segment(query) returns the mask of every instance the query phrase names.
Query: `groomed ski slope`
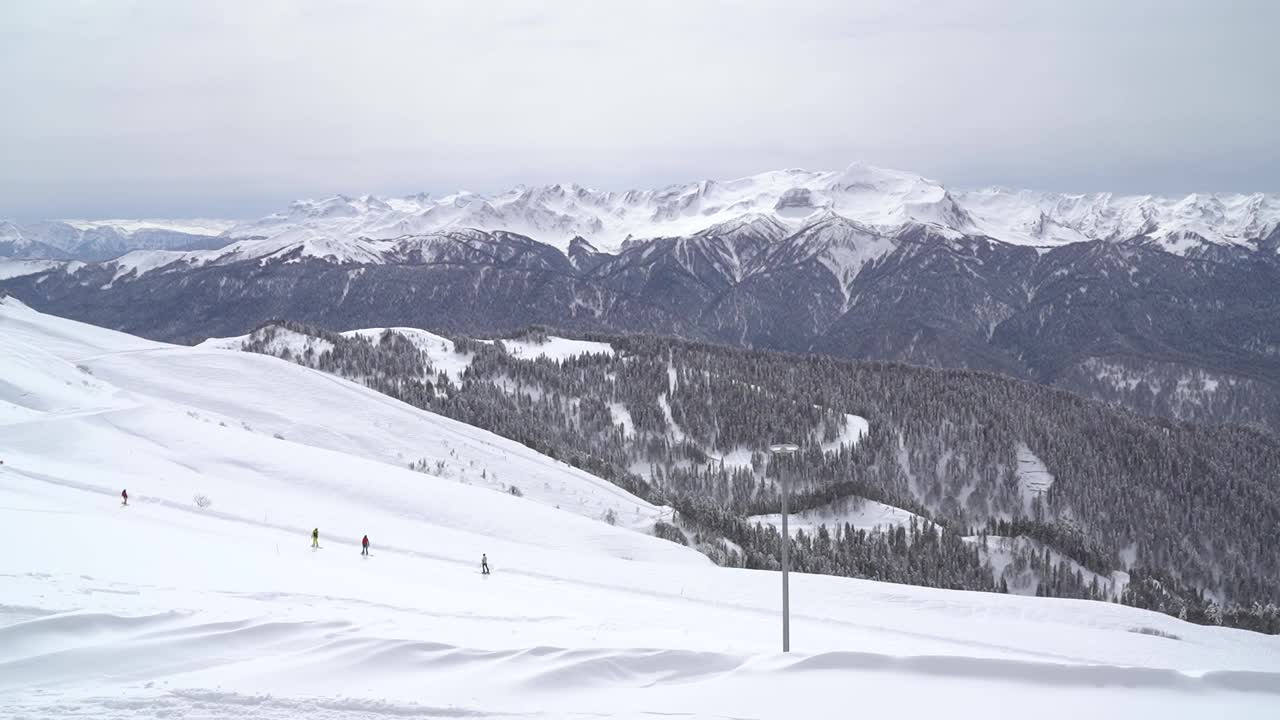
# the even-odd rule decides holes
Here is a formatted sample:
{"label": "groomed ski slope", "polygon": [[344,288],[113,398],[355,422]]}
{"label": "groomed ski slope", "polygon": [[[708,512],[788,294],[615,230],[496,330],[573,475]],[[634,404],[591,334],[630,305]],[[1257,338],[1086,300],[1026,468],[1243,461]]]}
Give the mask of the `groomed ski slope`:
{"label": "groomed ski slope", "polygon": [[[682,717],[788,718],[863,715],[980,717],[1011,711],[1043,717],[1276,717],[1280,712],[1280,638],[1187,624],[1170,617],[1109,604],[942,591],[830,577],[792,575],[793,654],[779,654],[777,573],[714,568],[698,554],[638,532],[663,512],[606,484],[497,437],[414,409],[343,381],[268,357],[220,350],[165,346],[33,312],[11,299],[0,301],[0,581],[0,718],[201,718]],[[543,491],[518,498],[486,485],[408,470],[406,457],[471,462]],[[611,527],[574,504],[617,503],[630,527]],[[374,556],[359,557],[358,539],[367,532]],[[308,532],[318,525],[323,549],[310,550]],[[478,574],[481,552],[488,553],[494,575]],[[196,493],[209,496],[212,507],[196,507]]]}

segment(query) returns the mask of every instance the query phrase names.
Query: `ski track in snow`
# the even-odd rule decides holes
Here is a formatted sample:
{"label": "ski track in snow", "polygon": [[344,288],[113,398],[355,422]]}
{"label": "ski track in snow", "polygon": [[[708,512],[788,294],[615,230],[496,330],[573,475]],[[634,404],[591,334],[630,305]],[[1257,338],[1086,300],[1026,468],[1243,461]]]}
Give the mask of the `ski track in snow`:
{"label": "ski track in snow", "polygon": [[[1280,711],[1280,638],[1187,624],[1170,617],[1113,604],[948,591],[795,573],[792,577],[792,655],[778,654],[777,573],[715,568],[695,552],[643,533],[666,510],[496,436],[425,413],[342,380],[265,356],[162,345],[46,316],[0,300],[0,408],[13,408],[0,433],[0,540],[23,551],[0,554],[0,717],[27,718],[461,718],[844,717],[850,710],[989,718],[994,702],[1037,707],[1037,716],[1275,717]],[[400,456],[409,451],[511,474],[527,495],[409,471]],[[593,518],[596,501],[618,507],[626,528]],[[208,493],[214,505],[201,509],[191,501],[193,492]],[[479,553],[487,552],[495,574],[479,574]],[[361,558],[358,538],[369,534],[373,557]],[[307,547],[314,526],[320,527],[322,550]],[[131,490],[128,508],[117,502],[121,487]],[[1177,639],[1137,633],[1146,627]]]}

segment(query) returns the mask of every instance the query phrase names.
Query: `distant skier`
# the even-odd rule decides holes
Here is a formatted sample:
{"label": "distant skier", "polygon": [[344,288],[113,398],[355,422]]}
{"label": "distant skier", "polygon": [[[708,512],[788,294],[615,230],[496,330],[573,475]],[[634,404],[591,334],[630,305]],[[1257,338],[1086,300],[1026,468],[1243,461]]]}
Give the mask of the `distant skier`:
{"label": "distant skier", "polygon": [[128,506],[128,498],[127,489],[123,489],[121,494],[122,498],[122,506]]}
{"label": "distant skier", "polygon": [[314,528],[311,535],[312,541],[312,549],[319,549],[319,535],[318,528]]}
{"label": "distant skier", "polygon": [[482,554],[482,574],[486,575],[491,573],[487,561],[487,554]]}
{"label": "distant skier", "polygon": [[369,556],[369,546],[370,542],[368,537],[369,536],[365,535],[362,540],[362,556]]}

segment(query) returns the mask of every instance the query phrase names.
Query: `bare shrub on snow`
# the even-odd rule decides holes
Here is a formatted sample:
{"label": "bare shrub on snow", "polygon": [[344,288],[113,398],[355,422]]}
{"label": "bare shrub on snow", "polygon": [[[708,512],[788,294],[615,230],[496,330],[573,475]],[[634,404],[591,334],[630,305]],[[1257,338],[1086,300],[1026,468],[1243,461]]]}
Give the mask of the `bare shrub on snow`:
{"label": "bare shrub on snow", "polygon": [[1147,626],[1140,626],[1142,627],[1131,628],[1129,631],[1134,633],[1159,637],[1176,640],[1180,640],[1180,637],[1171,633]]}

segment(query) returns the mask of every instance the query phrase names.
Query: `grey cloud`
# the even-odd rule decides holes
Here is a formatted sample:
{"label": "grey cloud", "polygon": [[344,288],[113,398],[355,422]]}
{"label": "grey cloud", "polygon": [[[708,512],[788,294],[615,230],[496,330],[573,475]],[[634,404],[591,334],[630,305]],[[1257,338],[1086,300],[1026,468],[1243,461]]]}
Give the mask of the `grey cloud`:
{"label": "grey cloud", "polygon": [[1168,192],[1280,189],[1280,140],[1272,127],[1280,107],[1280,57],[1270,50],[1270,29],[1280,26],[1280,4],[1265,2],[925,2],[373,3],[329,0],[294,4],[243,2],[6,3],[0,15],[0,216],[257,215],[296,197],[333,193],[495,190],[510,184],[570,180],[615,188],[745,174],[782,166],[838,168],[854,159],[916,171],[956,185],[1020,185],[1046,189]]}

